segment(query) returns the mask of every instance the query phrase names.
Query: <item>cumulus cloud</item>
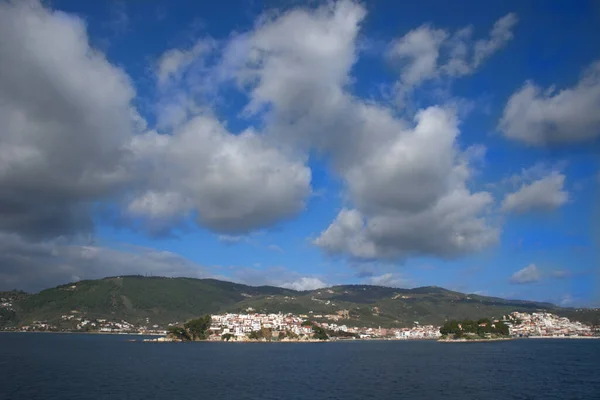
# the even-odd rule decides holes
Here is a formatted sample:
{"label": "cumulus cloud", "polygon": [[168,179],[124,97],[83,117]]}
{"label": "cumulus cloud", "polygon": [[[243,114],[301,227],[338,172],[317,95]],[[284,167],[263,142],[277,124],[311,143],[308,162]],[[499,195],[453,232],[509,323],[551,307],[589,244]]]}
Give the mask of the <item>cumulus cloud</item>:
{"label": "cumulus cloud", "polygon": [[403,84],[412,86],[432,77],[436,75],[438,71],[438,59],[441,45],[448,38],[448,33],[441,29],[435,29],[428,25],[424,25],[411,31],[401,38],[393,42],[389,50],[388,56],[393,59],[398,61],[402,65],[400,74]]}
{"label": "cumulus cloud", "polygon": [[550,276],[557,279],[565,279],[569,278],[573,276],[573,272],[567,269],[564,269],[560,270],[555,270],[550,273]]}
{"label": "cumulus cloud", "polygon": [[0,233],[0,291],[18,289],[34,292],[61,284],[88,279],[98,279],[108,276],[131,275],[143,275],[173,277],[214,278],[252,285],[269,285],[299,290],[311,290],[328,286],[320,277],[306,276],[282,267],[275,267],[264,269],[241,267],[220,268],[204,266],[172,252],[152,249],[147,247],[118,244],[112,247],[91,242],[67,240],[62,238],[38,241],[27,239],[15,234]]}
{"label": "cumulus cloud", "polygon": [[544,211],[553,210],[565,204],[569,198],[568,192],[564,190],[565,175],[557,172],[553,172],[546,176],[528,183],[523,183],[519,189],[515,192],[506,194],[502,203],[502,208],[504,211],[520,213],[536,210],[540,210]]}
{"label": "cumulus cloud", "polygon": [[[0,6],[0,56],[4,60],[0,66],[0,118],[3,122],[0,151],[0,230],[50,237],[92,230],[91,205],[102,200],[125,201],[124,213],[151,231],[167,230],[194,213],[199,224],[220,232],[244,232],[270,225],[303,209],[305,199],[310,193],[311,174],[301,158],[288,154],[250,128],[236,135],[229,131],[208,111],[184,117],[184,123],[168,135],[146,130],[145,122],[132,106],[136,92],[125,72],[109,63],[102,53],[89,46],[85,23],[79,18],[50,10],[34,2],[2,2]],[[180,71],[211,48],[211,42],[201,41],[185,52],[170,51],[161,57],[158,70],[159,81],[176,80]]]}
{"label": "cumulus cloud", "polygon": [[472,27],[468,26],[458,30],[454,33],[425,24],[409,32],[402,37],[395,40],[390,44],[387,55],[400,71],[400,76],[395,88],[399,103],[403,105],[405,99],[415,87],[426,81],[446,77],[457,77],[471,74],[488,58],[507,44],[513,37],[512,31],[518,19],[514,13],[510,13],[496,21],[489,34],[489,38],[474,40],[472,36]]}
{"label": "cumulus cloud", "polygon": [[295,214],[304,208],[306,198],[311,192],[310,185],[311,173],[301,159],[295,159],[269,144],[251,128],[238,135],[231,134],[212,115],[198,115],[171,135],[163,135],[152,132],[136,137],[131,147],[136,159],[148,175],[145,190],[132,199],[127,210],[136,217],[143,217],[156,227],[169,226],[180,217],[193,211],[196,215],[198,223],[217,232],[236,234],[243,233],[268,225]]}
{"label": "cumulus cloud", "polygon": [[597,111],[600,107],[600,61],[596,61],[585,70],[579,82],[574,87],[557,91],[554,86],[544,90],[532,82],[528,82],[510,97],[505,107],[503,116],[500,121],[499,128],[506,137],[531,145],[541,146],[555,144],[580,142],[597,138],[600,134],[600,115]]}
{"label": "cumulus cloud", "polygon": [[515,284],[525,284],[538,282],[541,278],[541,274],[535,264],[530,264],[530,265],[516,272],[512,275],[510,279],[510,283]]}
{"label": "cumulus cloud", "polygon": [[300,291],[305,291],[318,289],[326,287],[327,285],[326,283],[317,278],[311,277],[303,277],[295,281],[283,283],[281,286],[287,288]]}
{"label": "cumulus cloud", "polygon": [[393,287],[404,288],[410,285],[410,280],[407,279],[402,275],[398,273],[390,273],[392,272],[379,275],[372,276],[367,279],[367,282],[372,285],[389,287]]}
{"label": "cumulus cloud", "polygon": [[201,278],[211,276],[210,270],[178,255],[167,251],[160,251],[145,247],[123,246],[111,248],[91,243],[75,243],[59,239],[32,241],[13,234],[0,233],[0,290],[23,289],[29,291],[36,291],[61,284],[86,279],[95,279],[111,276],[139,274],[176,277],[181,276]]}
{"label": "cumulus cloud", "polygon": [[300,291],[313,290],[329,286],[322,277],[314,276],[304,276],[300,273],[283,267],[271,267],[263,269],[245,267],[239,268],[232,267],[232,280],[251,285],[265,285],[282,287]]}
{"label": "cumulus cloud", "polygon": [[245,111],[261,116],[267,124],[266,131],[275,139],[307,149],[315,149],[329,156],[333,169],[345,182],[350,200],[355,207],[343,210],[333,224],[313,242],[331,254],[345,254],[358,258],[401,257],[413,254],[454,256],[483,248],[497,240],[497,230],[489,226],[483,215],[493,200],[487,192],[471,193],[465,185],[470,176],[469,156],[459,149],[456,142],[459,132],[456,112],[449,107],[433,107],[418,113],[414,125],[398,118],[392,110],[382,105],[364,102],[350,95],[346,87],[351,80],[349,73],[357,58],[356,39],[361,23],[366,14],[363,7],[353,2],[343,1],[322,6],[315,10],[295,9],[272,19],[265,19],[251,31],[238,36],[226,48],[223,62],[232,79],[249,93],[250,99]]}
{"label": "cumulus cloud", "polygon": [[[332,172],[344,183],[346,206],[314,242],[327,253],[362,259],[400,258],[416,255],[453,257],[482,249],[498,240],[498,229],[490,223],[488,211],[493,202],[489,193],[470,190],[474,152],[459,147],[459,121],[455,108],[444,105],[426,109],[405,118],[387,105],[364,101],[351,94],[351,71],[358,58],[357,39],[366,10],[360,3],[342,0],[313,8],[300,8],[261,17],[251,31],[235,34],[222,44],[203,38],[187,49],[170,49],[157,61],[156,70],[160,109],[156,131],[150,128],[134,108],[136,92],[126,73],[89,45],[85,23],[79,18],[45,8],[34,2],[0,2],[0,121],[0,230],[16,235],[14,240],[43,254],[58,254],[49,267],[63,278],[77,270],[58,263],[61,258],[79,266],[79,257],[70,254],[83,246],[54,244],[55,237],[92,231],[92,206],[113,203],[128,221],[153,233],[168,231],[191,219],[215,232],[232,237],[272,225],[303,210],[312,191],[308,155],[317,153],[329,159]],[[453,34],[426,26],[397,41],[394,55],[405,61],[400,78],[413,85],[439,75],[455,76],[467,74],[510,39],[511,22],[500,20],[485,41],[473,41],[468,27]],[[210,104],[197,104],[196,95],[232,83],[249,98],[242,113],[260,126],[234,131],[211,110]],[[275,284],[307,288],[325,284],[320,278],[286,274],[270,281]],[[110,257],[129,257],[99,249],[100,261],[130,269]]]}
{"label": "cumulus cloud", "polygon": [[498,230],[486,220],[487,211],[494,201],[488,192],[471,193],[465,185],[470,176],[467,157],[456,148],[456,139],[459,134],[456,117],[453,111],[439,108],[430,108],[417,115],[415,128],[404,130],[398,127],[395,138],[389,143],[382,143],[381,147],[359,159],[344,172],[350,193],[358,208],[342,210],[334,222],[314,242],[329,254],[349,254],[353,257],[366,259],[387,258],[400,258],[416,255],[431,255],[450,258],[480,250],[495,242],[498,238]]}
{"label": "cumulus cloud", "polygon": [[509,41],[514,37],[512,30],[518,21],[516,14],[510,13],[496,21],[490,33],[489,39],[483,39],[476,41],[474,46],[473,65],[478,66],[481,62],[500,49]]}
{"label": "cumulus cloud", "polygon": [[181,74],[188,69],[191,63],[202,61],[215,49],[216,42],[209,38],[198,40],[190,49],[176,49],[178,48],[169,49],[160,56],[157,62],[156,72],[159,85],[164,86],[170,81],[176,81],[181,79]]}
{"label": "cumulus cloud", "polygon": [[51,11],[34,2],[1,2],[0,7],[0,119],[3,125],[0,134],[0,229],[38,236],[50,236],[88,231],[93,227],[88,209],[94,201],[112,195],[132,179],[124,165],[128,155],[125,148],[134,130],[136,114],[131,105],[136,92],[125,72],[109,63],[103,54],[90,47],[84,22],[80,19],[61,12]]}

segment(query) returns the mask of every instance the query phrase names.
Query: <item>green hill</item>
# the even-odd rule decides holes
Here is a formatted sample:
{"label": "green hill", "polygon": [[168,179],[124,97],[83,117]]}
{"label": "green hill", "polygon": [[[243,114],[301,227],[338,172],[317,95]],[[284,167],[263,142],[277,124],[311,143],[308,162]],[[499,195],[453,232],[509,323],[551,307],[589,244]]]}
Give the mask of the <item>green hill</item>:
{"label": "green hill", "polygon": [[533,312],[545,310],[587,322],[598,319],[599,310],[586,310],[582,313],[572,309],[563,309],[548,303],[508,300],[497,298],[465,294],[436,287],[424,287],[412,289],[402,289],[364,285],[345,285],[311,291],[298,291],[269,286],[255,287],[211,279],[173,278],[133,276],[122,276],[67,284],[28,295],[18,292],[8,292],[1,296],[11,297],[13,313],[6,313],[6,319],[0,315],[0,326],[28,324],[39,319],[61,325],[61,316],[75,312],[90,318],[101,318],[113,320],[124,320],[137,324],[151,323],[163,326],[172,322],[181,322],[207,313],[244,312],[250,308],[258,312],[279,312],[311,315],[313,319],[344,312],[345,318],[339,322],[351,325],[393,327],[410,326],[414,323],[441,325],[447,319],[470,319],[501,316],[513,311]]}

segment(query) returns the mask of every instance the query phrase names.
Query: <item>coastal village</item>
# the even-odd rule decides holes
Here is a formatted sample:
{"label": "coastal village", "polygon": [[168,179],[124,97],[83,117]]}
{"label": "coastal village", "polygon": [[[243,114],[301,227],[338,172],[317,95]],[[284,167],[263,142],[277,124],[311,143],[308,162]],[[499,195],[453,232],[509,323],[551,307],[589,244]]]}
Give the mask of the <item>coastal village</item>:
{"label": "coastal village", "polygon": [[[249,341],[255,332],[268,330],[269,340],[292,341],[310,340],[313,333],[313,326],[317,326],[325,330],[332,340],[353,339],[387,339],[391,340],[432,339],[440,339],[440,326],[422,325],[415,320],[412,327],[398,328],[381,328],[350,326],[346,315],[342,312],[332,315],[299,314],[299,315],[278,313],[267,314],[254,312],[251,308],[244,313],[231,313],[211,315],[211,322],[207,339],[213,341],[221,341],[225,337],[230,341]],[[114,321],[107,319],[87,318],[84,312],[74,310],[60,317],[60,323],[55,324],[39,320],[17,328],[7,328],[3,330],[22,331],[79,332],[154,335],[166,335],[170,327],[182,325],[181,321],[162,326],[151,323],[150,319],[146,319],[145,324],[135,324],[124,320]],[[600,328],[593,327],[545,312],[533,313],[514,312],[493,322],[504,321],[509,328],[511,337],[600,337]],[[0,308],[4,310],[12,310],[10,299],[0,299]],[[311,325],[307,325],[306,321],[311,321]]]}
{"label": "coastal village", "polygon": [[509,327],[511,336],[518,337],[589,337],[599,333],[597,328],[595,332],[592,327],[575,321],[571,321],[567,318],[558,316],[550,313],[531,313],[514,312],[509,315],[504,317],[504,319]]}

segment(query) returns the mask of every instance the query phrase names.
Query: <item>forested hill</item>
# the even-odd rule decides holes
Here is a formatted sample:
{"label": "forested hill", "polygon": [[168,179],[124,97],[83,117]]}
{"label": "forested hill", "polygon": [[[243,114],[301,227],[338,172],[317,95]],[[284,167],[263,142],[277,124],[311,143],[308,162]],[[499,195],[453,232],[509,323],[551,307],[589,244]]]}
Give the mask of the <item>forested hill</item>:
{"label": "forested hill", "polygon": [[415,322],[440,325],[447,319],[470,319],[501,316],[513,311],[534,312],[544,310],[588,322],[594,320],[598,323],[598,310],[577,311],[572,309],[564,309],[548,303],[508,300],[456,292],[437,287],[424,287],[412,289],[403,289],[364,285],[345,285],[311,291],[300,291],[268,286],[256,287],[211,279],[173,278],[132,276],[123,276],[77,282],[42,291],[36,294],[24,294],[20,292],[8,292],[0,293],[1,298],[9,299],[11,312],[6,311],[8,306],[3,306],[5,311],[0,314],[0,325],[21,325],[38,320],[59,323],[62,315],[77,312],[89,318],[102,318],[127,321],[133,323],[148,323],[162,325],[173,322],[180,322],[208,313],[257,311],[255,312],[279,312],[311,315],[317,320],[319,315],[343,314],[346,324],[364,326],[410,326]]}

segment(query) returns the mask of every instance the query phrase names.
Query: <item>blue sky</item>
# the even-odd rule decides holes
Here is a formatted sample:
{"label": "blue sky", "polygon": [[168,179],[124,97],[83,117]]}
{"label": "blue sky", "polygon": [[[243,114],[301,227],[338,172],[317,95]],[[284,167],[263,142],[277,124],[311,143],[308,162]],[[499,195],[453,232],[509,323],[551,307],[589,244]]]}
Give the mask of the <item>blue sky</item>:
{"label": "blue sky", "polygon": [[351,2],[250,1],[246,2],[132,1],[81,2],[56,0],[25,5],[14,2],[0,2],[0,56],[7,61],[0,70],[0,120],[4,120],[0,140],[0,236],[0,288],[35,290],[73,280],[132,273],[174,276],[216,277],[251,284],[268,284],[305,289],[337,284],[364,283],[403,287],[435,285],[470,293],[555,302],[567,306],[600,306],[598,261],[600,96],[600,7],[593,1],[555,2],[395,1]]}

